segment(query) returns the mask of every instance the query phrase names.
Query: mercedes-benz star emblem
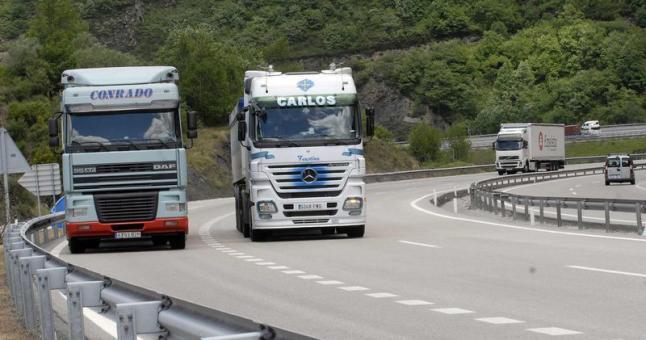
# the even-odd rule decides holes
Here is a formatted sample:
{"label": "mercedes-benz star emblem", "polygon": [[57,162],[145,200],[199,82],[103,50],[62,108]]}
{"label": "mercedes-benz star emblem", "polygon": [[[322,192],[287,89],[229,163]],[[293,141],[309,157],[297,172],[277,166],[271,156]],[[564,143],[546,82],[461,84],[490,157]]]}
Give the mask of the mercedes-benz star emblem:
{"label": "mercedes-benz star emblem", "polygon": [[307,183],[311,183],[317,180],[317,172],[313,169],[311,168],[307,168],[303,170],[301,174],[302,178],[303,181]]}

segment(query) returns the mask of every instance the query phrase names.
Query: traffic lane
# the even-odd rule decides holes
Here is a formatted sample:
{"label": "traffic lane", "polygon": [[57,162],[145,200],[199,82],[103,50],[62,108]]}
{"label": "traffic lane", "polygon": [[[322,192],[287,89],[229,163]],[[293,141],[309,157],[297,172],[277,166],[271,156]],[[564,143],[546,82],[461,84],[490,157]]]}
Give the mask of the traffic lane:
{"label": "traffic lane", "polygon": [[636,186],[629,183],[612,183],[608,186],[605,185],[605,178],[602,174],[578,177],[573,177],[544,182],[527,184],[504,189],[503,191],[516,194],[523,195],[550,197],[569,197],[592,198],[621,199],[629,199],[638,200],[643,199],[646,192],[646,172],[642,171],[635,171]]}

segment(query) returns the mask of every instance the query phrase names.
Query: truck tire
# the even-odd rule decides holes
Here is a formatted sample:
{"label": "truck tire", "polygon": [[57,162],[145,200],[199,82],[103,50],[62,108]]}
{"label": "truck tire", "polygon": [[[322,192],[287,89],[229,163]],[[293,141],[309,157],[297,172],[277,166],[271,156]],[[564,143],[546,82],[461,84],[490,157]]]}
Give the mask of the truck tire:
{"label": "truck tire", "polygon": [[242,203],[241,216],[242,225],[241,226],[243,237],[249,238],[251,234],[252,223],[249,202],[247,195],[241,192],[241,198],[242,196],[241,203]]}
{"label": "truck tire", "polygon": [[610,184],[610,183],[607,179],[605,182],[606,187],[607,186],[611,185]]}
{"label": "truck tire", "polygon": [[186,234],[182,233],[170,239],[170,244],[172,249],[185,249],[186,239]]}
{"label": "truck tire", "polygon": [[529,168],[529,164],[527,161],[526,163],[522,170],[522,173],[526,173],[530,172]]}
{"label": "truck tire", "polygon": [[236,225],[236,230],[240,232],[242,232],[242,212],[240,198],[240,192],[238,187],[236,186],[234,190],[235,209]]}
{"label": "truck tire", "polygon": [[634,178],[633,177],[630,181],[631,185],[635,185],[636,182]]}
{"label": "truck tire", "polygon": [[362,226],[349,227],[345,228],[346,235],[350,238],[360,238],[364,236],[365,232],[365,225],[360,225]]}
{"label": "truck tire", "polygon": [[270,231],[264,230],[256,230],[252,229],[250,233],[250,238],[252,242],[264,241],[269,237],[270,233]]}
{"label": "truck tire", "polygon": [[81,240],[77,238],[70,238],[68,242],[68,247],[71,254],[75,254],[84,253],[85,251],[85,247]]}
{"label": "truck tire", "polygon": [[499,176],[500,174],[501,176],[505,174],[505,170],[499,170],[497,171]]}

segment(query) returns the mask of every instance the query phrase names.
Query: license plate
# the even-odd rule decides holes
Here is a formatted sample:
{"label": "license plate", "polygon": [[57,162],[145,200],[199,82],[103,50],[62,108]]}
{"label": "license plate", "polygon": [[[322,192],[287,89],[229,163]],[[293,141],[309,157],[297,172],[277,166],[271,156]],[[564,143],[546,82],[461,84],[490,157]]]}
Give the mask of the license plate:
{"label": "license plate", "polygon": [[115,234],[115,238],[118,239],[128,239],[141,238],[141,232],[119,232]]}
{"label": "license plate", "polygon": [[295,210],[320,210],[325,209],[325,207],[324,203],[299,203],[295,205]]}

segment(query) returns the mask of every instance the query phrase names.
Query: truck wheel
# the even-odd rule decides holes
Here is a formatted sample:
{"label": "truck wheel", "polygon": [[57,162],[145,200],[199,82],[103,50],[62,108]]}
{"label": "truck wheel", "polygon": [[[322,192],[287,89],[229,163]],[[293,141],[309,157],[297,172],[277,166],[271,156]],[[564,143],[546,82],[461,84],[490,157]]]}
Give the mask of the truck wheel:
{"label": "truck wheel", "polygon": [[268,237],[270,233],[270,231],[264,230],[253,230],[252,228],[250,235],[251,241],[255,242],[262,241],[266,240]]}
{"label": "truck wheel", "polygon": [[249,201],[246,195],[242,194],[242,200],[241,198],[242,208],[240,213],[241,215],[242,224],[241,227],[244,238],[249,238],[251,234],[252,223],[251,218],[252,220],[251,214],[249,210]]}
{"label": "truck wheel", "polygon": [[236,230],[240,232],[242,232],[242,211],[240,201],[240,195],[239,190],[236,186],[234,193],[235,201],[235,208],[236,226]]}
{"label": "truck wheel", "polygon": [[607,179],[605,182],[606,187],[607,186],[611,185],[610,184],[610,183]]}
{"label": "truck wheel", "polygon": [[71,238],[68,242],[68,246],[70,253],[75,254],[84,253],[85,251],[85,247],[83,243],[79,239],[75,238]]}
{"label": "truck wheel", "polygon": [[632,184],[630,185],[635,185],[636,182],[634,178],[632,179],[631,179],[630,183]]}
{"label": "truck wheel", "polygon": [[503,170],[498,170],[497,173],[498,171],[498,175],[504,175],[505,173],[505,171]]}
{"label": "truck wheel", "polygon": [[530,164],[526,163],[522,170],[522,173],[528,173],[529,171],[529,165]]}
{"label": "truck wheel", "polygon": [[186,234],[182,233],[170,239],[171,248],[174,249],[185,249],[186,239]]}
{"label": "truck wheel", "polygon": [[364,236],[365,232],[365,225],[360,225],[362,226],[350,227],[345,228],[345,232],[346,232],[348,237],[351,238],[360,238]]}

